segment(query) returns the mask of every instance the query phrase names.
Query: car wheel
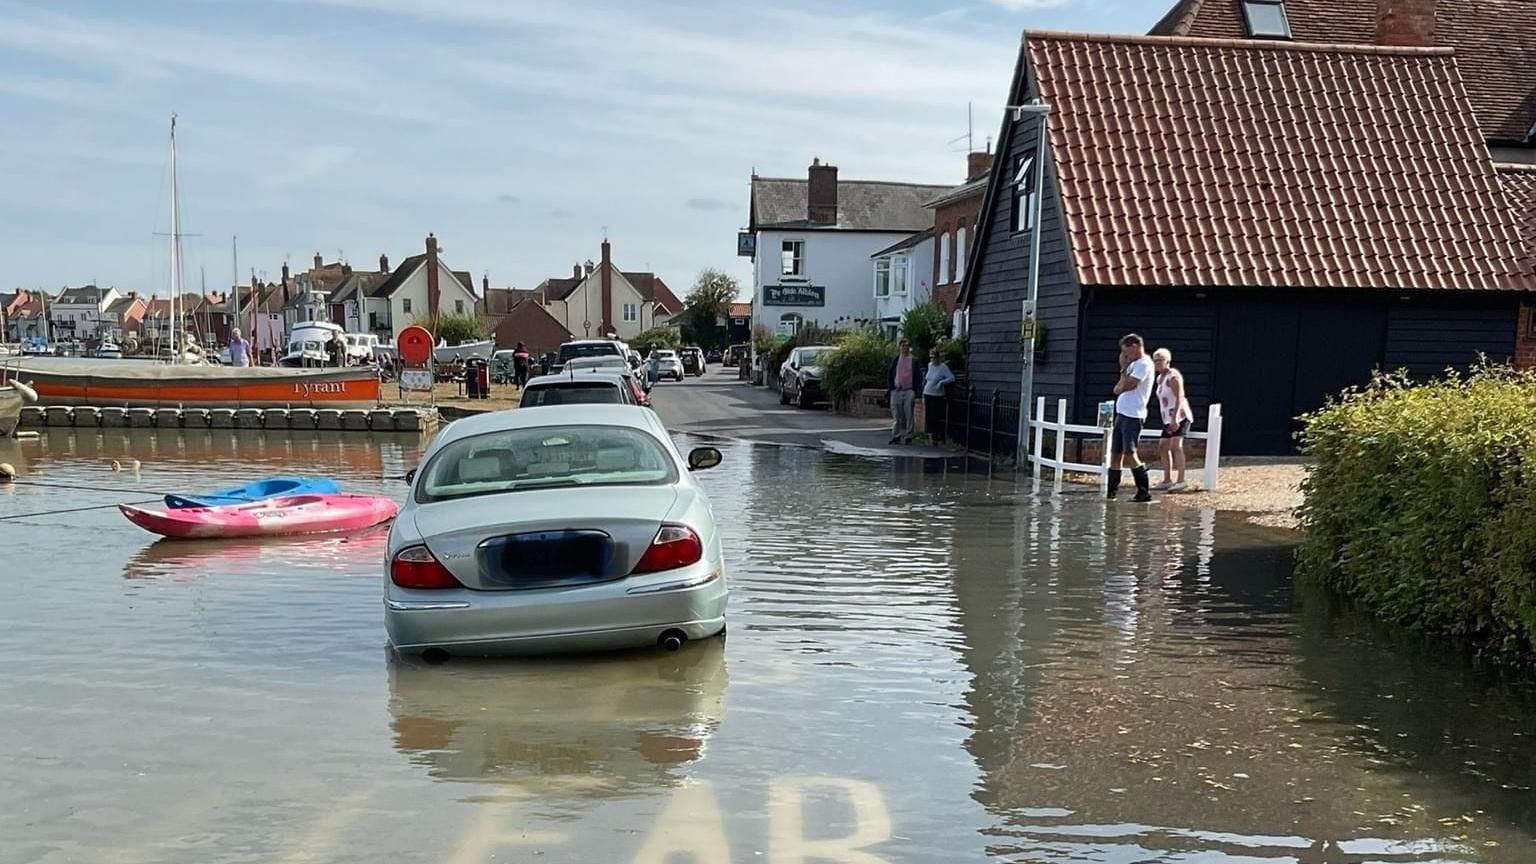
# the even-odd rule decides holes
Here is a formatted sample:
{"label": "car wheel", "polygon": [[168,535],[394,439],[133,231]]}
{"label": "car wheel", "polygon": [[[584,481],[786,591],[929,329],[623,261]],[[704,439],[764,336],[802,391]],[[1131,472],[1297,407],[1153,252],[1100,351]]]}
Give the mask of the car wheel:
{"label": "car wheel", "polygon": [[802,409],[809,409],[814,407],[814,400],[809,398],[805,390],[803,388],[798,391],[796,402],[797,406]]}

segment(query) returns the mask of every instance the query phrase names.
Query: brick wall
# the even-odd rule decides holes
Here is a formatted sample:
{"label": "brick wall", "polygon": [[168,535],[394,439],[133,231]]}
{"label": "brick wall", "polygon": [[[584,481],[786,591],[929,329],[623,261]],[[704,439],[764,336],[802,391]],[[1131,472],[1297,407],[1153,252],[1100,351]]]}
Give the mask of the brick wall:
{"label": "brick wall", "polygon": [[[887,391],[882,389],[863,389],[847,405],[838,407],[839,413],[849,416],[864,418],[887,418],[891,417]],[[920,430],[924,428],[924,410],[922,398],[918,397],[914,402],[914,428]]]}
{"label": "brick wall", "polygon": [[1536,313],[1536,307],[1522,304],[1519,311],[1515,345],[1514,364],[1519,369],[1536,369],[1536,337],[1532,330],[1532,318]]}

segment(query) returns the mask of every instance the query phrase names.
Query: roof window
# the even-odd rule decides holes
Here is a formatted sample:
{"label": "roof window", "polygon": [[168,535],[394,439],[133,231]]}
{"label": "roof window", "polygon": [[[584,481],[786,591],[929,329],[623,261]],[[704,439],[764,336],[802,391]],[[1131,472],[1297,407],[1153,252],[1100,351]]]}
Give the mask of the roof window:
{"label": "roof window", "polygon": [[1256,38],[1290,39],[1292,37],[1283,0],[1241,0],[1245,21],[1249,35]]}

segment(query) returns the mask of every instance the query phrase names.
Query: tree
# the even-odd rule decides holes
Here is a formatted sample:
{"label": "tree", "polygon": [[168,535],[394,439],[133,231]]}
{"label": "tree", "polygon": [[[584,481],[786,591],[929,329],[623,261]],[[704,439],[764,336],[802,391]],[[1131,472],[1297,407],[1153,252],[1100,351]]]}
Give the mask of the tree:
{"label": "tree", "polygon": [[664,325],[646,330],[628,341],[631,347],[642,355],[648,355],[652,349],[674,349],[680,346],[680,336],[677,328],[669,325]]}
{"label": "tree", "polygon": [[926,361],[928,352],[950,336],[951,319],[942,306],[934,302],[930,301],[916,305],[904,314],[902,324],[902,334],[909,342],[913,355]]}
{"label": "tree", "polygon": [[684,300],[684,313],[681,317],[682,334],[686,340],[705,348],[723,348],[728,341],[725,330],[719,322],[728,315],[730,306],[735,300],[739,291],[739,285],[733,277],[715,268],[707,268],[701,272]]}
{"label": "tree", "polygon": [[427,329],[435,340],[444,341],[450,346],[483,340],[488,337],[488,330],[483,319],[472,313],[445,313],[439,312],[436,316],[426,315],[416,317],[413,322]]}

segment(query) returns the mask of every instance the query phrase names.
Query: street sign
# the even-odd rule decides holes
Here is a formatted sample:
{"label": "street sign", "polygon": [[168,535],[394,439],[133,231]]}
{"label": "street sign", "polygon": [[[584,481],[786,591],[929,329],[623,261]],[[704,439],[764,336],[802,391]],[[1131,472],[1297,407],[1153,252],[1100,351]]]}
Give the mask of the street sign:
{"label": "street sign", "polygon": [[743,231],[738,233],[738,251],[737,253],[739,257],[755,257],[756,245],[756,237],[755,233]]}
{"label": "street sign", "polygon": [[434,383],[434,377],[431,369],[403,369],[399,375],[399,385],[401,390],[416,392],[432,392]]}

